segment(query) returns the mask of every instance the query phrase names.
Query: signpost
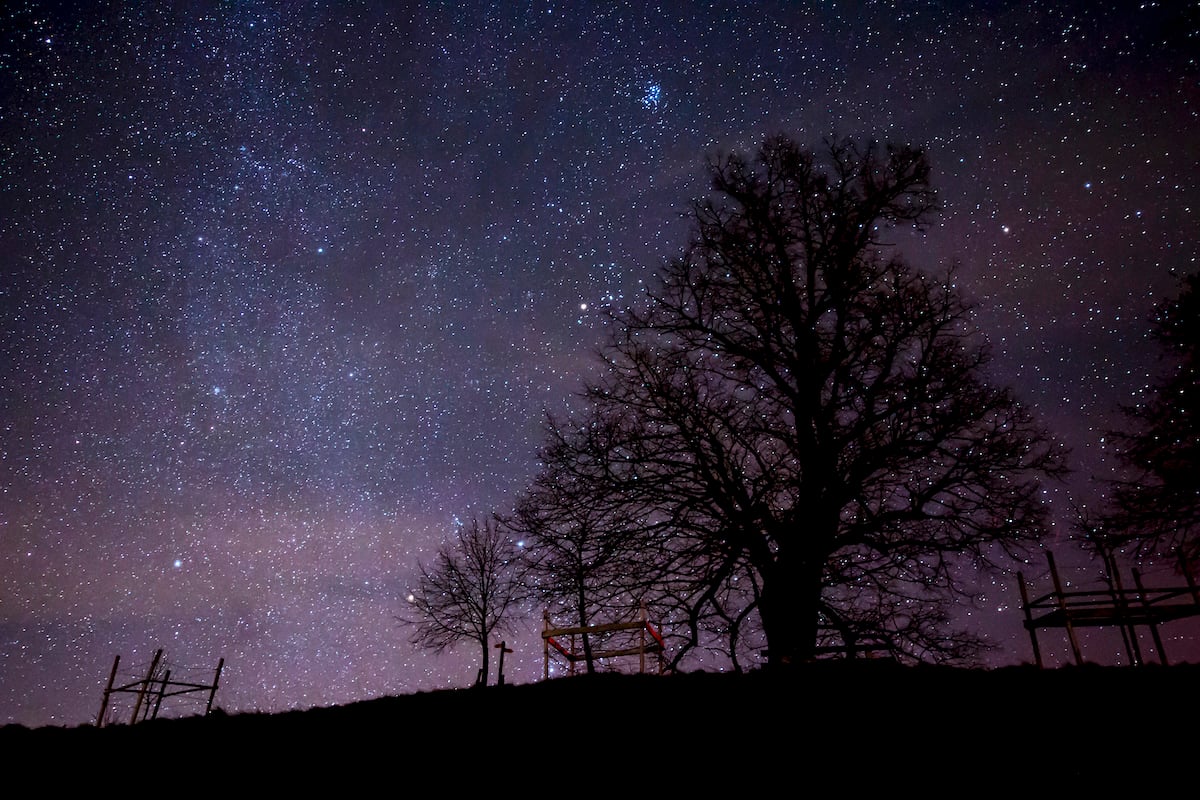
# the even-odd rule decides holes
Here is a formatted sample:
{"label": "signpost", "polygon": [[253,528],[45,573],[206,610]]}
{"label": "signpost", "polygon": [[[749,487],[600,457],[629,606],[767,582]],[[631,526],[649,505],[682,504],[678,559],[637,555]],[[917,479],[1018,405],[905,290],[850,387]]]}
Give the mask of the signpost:
{"label": "signpost", "polygon": [[504,654],[513,652],[512,650],[506,647],[506,642],[502,641],[493,647],[500,650],[499,667],[498,681],[497,685],[504,685]]}

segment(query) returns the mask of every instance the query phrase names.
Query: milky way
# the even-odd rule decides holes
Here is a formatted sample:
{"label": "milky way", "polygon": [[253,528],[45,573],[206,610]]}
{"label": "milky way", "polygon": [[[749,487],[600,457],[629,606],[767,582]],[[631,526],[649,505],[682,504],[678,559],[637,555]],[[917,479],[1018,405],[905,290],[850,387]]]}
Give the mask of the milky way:
{"label": "milky way", "polygon": [[[0,29],[0,722],[71,725],[94,721],[115,655],[134,670],[161,647],[179,675],[226,662],[217,704],[227,710],[282,710],[471,683],[473,649],[439,658],[414,648],[396,622],[418,560],[428,560],[462,519],[504,510],[533,474],[543,409],[561,409],[590,367],[607,308],[630,302],[686,242],[686,203],[707,191],[703,159],[783,132],[815,147],[830,135],[916,143],[928,150],[944,210],[932,229],[901,241],[908,260],[933,271],[953,262],[995,355],[994,376],[1013,388],[1071,448],[1075,477],[1047,495],[1066,521],[1071,505],[1094,506],[1113,467],[1103,436],[1159,369],[1146,318],[1196,268],[1200,164],[1200,13],[1198,3],[1020,2],[538,3],[6,3]],[[998,638],[997,664],[1030,660],[1012,584],[986,585],[972,619]],[[543,665],[534,621],[512,641],[508,680],[536,680]],[[1169,645],[1200,650],[1186,632]]]}

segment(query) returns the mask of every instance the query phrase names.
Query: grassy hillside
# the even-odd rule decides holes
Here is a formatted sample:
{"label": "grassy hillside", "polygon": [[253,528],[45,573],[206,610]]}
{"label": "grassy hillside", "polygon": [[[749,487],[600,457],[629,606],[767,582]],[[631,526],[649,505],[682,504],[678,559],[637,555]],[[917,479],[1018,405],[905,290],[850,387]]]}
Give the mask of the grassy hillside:
{"label": "grassy hillside", "polygon": [[11,765],[50,760],[70,767],[61,779],[105,776],[108,783],[126,776],[136,788],[155,775],[173,782],[181,775],[232,787],[372,787],[385,780],[400,795],[410,790],[528,792],[553,796],[712,796],[795,795],[803,789],[845,790],[852,796],[902,790],[907,795],[970,797],[1069,791],[1073,797],[1112,796],[1119,789],[1150,790],[1195,773],[1198,666],[1074,667],[1051,670],[1017,667],[989,671],[931,667],[909,668],[881,661],[811,663],[779,673],[575,676],[533,684],[430,692],[279,714],[242,714],[155,720],[131,726],[26,729],[15,725],[0,729],[0,751]]}

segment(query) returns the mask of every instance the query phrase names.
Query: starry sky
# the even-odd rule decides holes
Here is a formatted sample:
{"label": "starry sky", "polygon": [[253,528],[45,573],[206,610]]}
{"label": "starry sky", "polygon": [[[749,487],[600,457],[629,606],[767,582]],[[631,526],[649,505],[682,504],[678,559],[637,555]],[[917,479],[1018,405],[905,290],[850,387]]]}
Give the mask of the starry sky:
{"label": "starry sky", "polygon": [[[606,308],[631,302],[687,240],[686,204],[707,191],[703,159],[783,132],[814,148],[830,135],[913,143],[928,150],[944,210],[928,231],[902,239],[906,258],[929,271],[960,263],[959,284],[994,352],[994,379],[1012,386],[1071,449],[1075,476],[1047,493],[1061,519],[1052,548],[1068,548],[1070,505],[1094,507],[1114,464],[1103,437],[1160,369],[1147,315],[1200,265],[1200,2],[991,2],[763,2],[44,2],[12,0],[0,14],[0,723],[72,725],[94,722],[115,656],[134,675],[162,647],[177,679],[224,668],[216,705],[230,711],[304,708],[471,683],[478,665],[472,646],[441,657],[415,649],[396,620],[415,572],[465,519],[505,510],[534,473],[543,409],[562,409],[592,367]],[[998,641],[995,665],[1032,660],[1012,579],[984,582],[971,621]],[[508,682],[541,678],[540,618],[509,638]],[[1200,656],[1200,630],[1168,630],[1168,654]],[[1100,644],[1088,655],[1120,662],[1116,648]]]}

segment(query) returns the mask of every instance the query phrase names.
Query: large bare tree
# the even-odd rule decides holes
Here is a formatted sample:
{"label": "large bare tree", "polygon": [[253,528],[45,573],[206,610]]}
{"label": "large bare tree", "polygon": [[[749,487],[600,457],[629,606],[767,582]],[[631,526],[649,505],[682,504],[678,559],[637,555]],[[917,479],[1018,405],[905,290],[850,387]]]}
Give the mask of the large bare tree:
{"label": "large bare tree", "polygon": [[894,653],[926,660],[952,660],[972,652],[976,637],[946,630],[951,602],[962,588],[952,567],[963,563],[984,570],[1005,552],[1016,556],[1045,533],[1048,513],[1039,481],[1064,470],[1061,451],[1010,391],[989,381],[987,349],[974,330],[952,270],[932,277],[909,266],[884,239],[890,229],[922,225],[936,209],[926,156],[918,149],[833,142],[817,155],[783,136],[767,140],[754,156],[724,155],[710,161],[713,194],[692,206],[693,239],[681,257],[670,261],[644,304],[619,314],[602,377],[586,386],[587,416],[561,425],[558,438],[576,457],[560,459],[558,479],[594,507],[626,507],[624,521],[658,544],[644,555],[664,565],[660,583],[694,621],[714,615],[730,622],[733,636],[745,628],[745,608],[756,610],[772,665],[812,657],[826,644],[853,652],[869,641]]}
{"label": "large bare tree", "polygon": [[453,542],[440,548],[430,566],[419,563],[417,584],[408,597],[409,613],[399,616],[402,622],[412,626],[411,642],[439,653],[462,641],[472,641],[480,647],[481,665],[475,682],[480,685],[486,684],[489,665],[489,643],[493,634],[507,630],[517,612],[523,593],[521,578],[521,554],[516,544],[493,519],[473,519],[458,529]]}

